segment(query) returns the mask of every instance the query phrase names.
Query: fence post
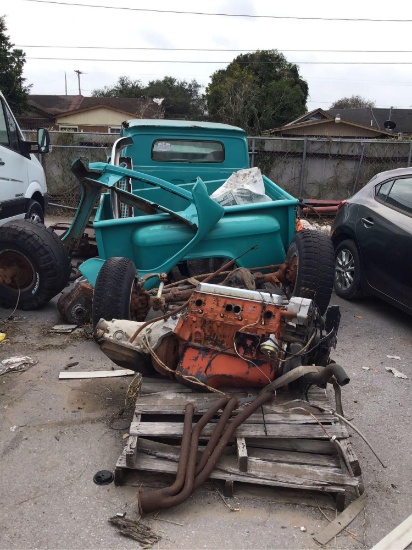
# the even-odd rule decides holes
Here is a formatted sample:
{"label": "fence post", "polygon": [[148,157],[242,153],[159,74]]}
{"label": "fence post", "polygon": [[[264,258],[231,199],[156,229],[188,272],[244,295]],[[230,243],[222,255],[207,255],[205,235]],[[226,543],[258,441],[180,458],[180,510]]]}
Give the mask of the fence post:
{"label": "fence post", "polygon": [[298,196],[300,198],[302,198],[303,190],[304,177],[306,165],[307,145],[307,136],[305,136],[304,139],[304,144],[302,160],[301,168],[299,185]]}
{"label": "fence post", "polygon": [[354,183],[352,192],[352,196],[356,191],[357,189],[360,176],[361,169],[363,162],[366,147],[366,143],[362,143],[361,152]]}
{"label": "fence post", "polygon": [[255,166],[255,139],[253,136],[251,146],[251,153],[250,166],[253,167]]}
{"label": "fence post", "polygon": [[412,151],[412,142],[411,140],[409,150],[409,154],[407,163],[407,167],[409,167],[411,165]]}

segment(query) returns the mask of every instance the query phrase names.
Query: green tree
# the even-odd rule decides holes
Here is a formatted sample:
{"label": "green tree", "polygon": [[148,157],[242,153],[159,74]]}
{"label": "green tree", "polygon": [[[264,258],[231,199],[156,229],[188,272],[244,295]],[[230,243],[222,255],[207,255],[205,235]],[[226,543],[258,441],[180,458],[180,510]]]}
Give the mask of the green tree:
{"label": "green tree", "polygon": [[28,96],[31,85],[25,85],[26,80],[23,76],[23,68],[26,61],[24,52],[20,49],[15,49],[9,38],[6,34],[7,29],[5,16],[0,16],[0,82],[1,90],[14,113],[18,115],[25,111],[28,106]]}
{"label": "green tree", "polygon": [[152,98],[164,98],[163,105],[165,114],[165,118],[192,119],[203,117],[204,113],[204,106],[203,99],[200,93],[201,85],[195,80],[188,82],[184,80],[179,80],[171,76],[167,76],[160,80],[150,81],[144,91],[144,94]]}
{"label": "green tree", "polygon": [[250,133],[259,134],[264,130],[281,126],[306,112],[306,103],[308,95],[308,84],[300,77],[297,65],[288,62],[284,56],[276,50],[264,50],[237,56],[225,69],[218,70],[212,75],[210,84],[206,90],[206,101],[210,119],[240,126]]}
{"label": "green tree", "polygon": [[331,105],[330,109],[340,109],[361,108],[374,107],[376,106],[374,101],[368,100],[358,95],[353,95],[350,97],[344,97],[336,101]]}
{"label": "green tree", "polygon": [[113,87],[106,86],[101,89],[96,89],[92,91],[92,97],[121,97],[128,98],[141,97],[143,94],[143,86],[140,80],[133,81],[129,77],[125,76],[120,76],[117,83]]}
{"label": "green tree", "polygon": [[161,79],[150,81],[146,87],[138,80],[134,81],[123,75],[113,87],[107,86],[101,89],[93,90],[92,96],[97,97],[126,97],[130,98],[137,97],[163,98],[163,106],[166,118],[194,118],[203,117],[204,113],[204,102],[200,93],[201,85],[194,80],[190,82],[183,80],[178,80],[170,76],[167,76]]}

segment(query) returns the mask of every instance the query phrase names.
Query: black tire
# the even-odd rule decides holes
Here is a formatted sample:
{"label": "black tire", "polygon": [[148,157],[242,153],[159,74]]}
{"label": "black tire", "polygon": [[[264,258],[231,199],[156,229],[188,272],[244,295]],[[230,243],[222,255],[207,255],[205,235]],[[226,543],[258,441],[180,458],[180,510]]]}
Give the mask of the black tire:
{"label": "black tire", "polygon": [[11,283],[4,283],[0,285],[0,305],[7,308],[16,307],[23,310],[37,309],[45,305],[65,287],[69,279],[71,267],[70,258],[66,247],[53,230],[39,223],[29,220],[16,220],[0,226],[0,269],[5,269],[15,265],[19,267],[19,273]]}
{"label": "black tire", "polygon": [[131,295],[136,275],[136,269],[132,260],[122,257],[112,257],[105,261],[97,277],[94,290],[92,312],[92,320],[94,329],[101,318],[109,321],[113,319],[131,319]]}
{"label": "black tire", "polygon": [[346,240],[338,244],[335,251],[335,267],[334,288],[337,295],[345,299],[350,300],[358,298],[362,296],[361,281],[361,267],[358,249],[355,243],[351,240]]}
{"label": "black tire", "polygon": [[297,262],[297,271],[294,285],[285,286],[285,292],[288,298],[295,296],[310,298],[314,300],[322,315],[325,313],[330,301],[333,288],[334,276],[334,250],[332,242],[329,235],[319,231],[307,230],[303,230],[296,233],[289,247],[286,258],[290,262]]}
{"label": "black tire", "polygon": [[40,203],[34,200],[30,200],[29,204],[25,218],[26,219],[41,223],[43,224],[44,222],[44,212]]}

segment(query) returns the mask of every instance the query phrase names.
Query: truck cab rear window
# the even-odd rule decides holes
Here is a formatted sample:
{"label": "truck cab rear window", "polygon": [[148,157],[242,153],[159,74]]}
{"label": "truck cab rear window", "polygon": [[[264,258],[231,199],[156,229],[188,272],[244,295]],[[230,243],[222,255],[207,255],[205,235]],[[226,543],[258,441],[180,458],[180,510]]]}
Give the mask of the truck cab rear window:
{"label": "truck cab rear window", "polygon": [[224,147],[221,142],[209,141],[199,141],[175,139],[167,140],[155,140],[152,147],[152,160],[158,162],[182,162],[205,163],[222,163],[224,160]]}

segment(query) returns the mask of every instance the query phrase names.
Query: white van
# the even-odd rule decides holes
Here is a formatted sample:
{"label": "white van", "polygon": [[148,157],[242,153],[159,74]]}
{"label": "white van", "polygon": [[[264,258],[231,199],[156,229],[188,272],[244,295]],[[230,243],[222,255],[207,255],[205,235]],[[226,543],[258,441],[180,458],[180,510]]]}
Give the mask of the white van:
{"label": "white van", "polygon": [[13,114],[2,93],[0,91],[0,226],[8,221],[24,218],[44,222],[44,216],[48,201],[47,186],[44,171],[40,163],[33,153],[43,154],[48,152],[50,140],[48,131],[42,128],[37,131],[37,142],[26,142]]}

